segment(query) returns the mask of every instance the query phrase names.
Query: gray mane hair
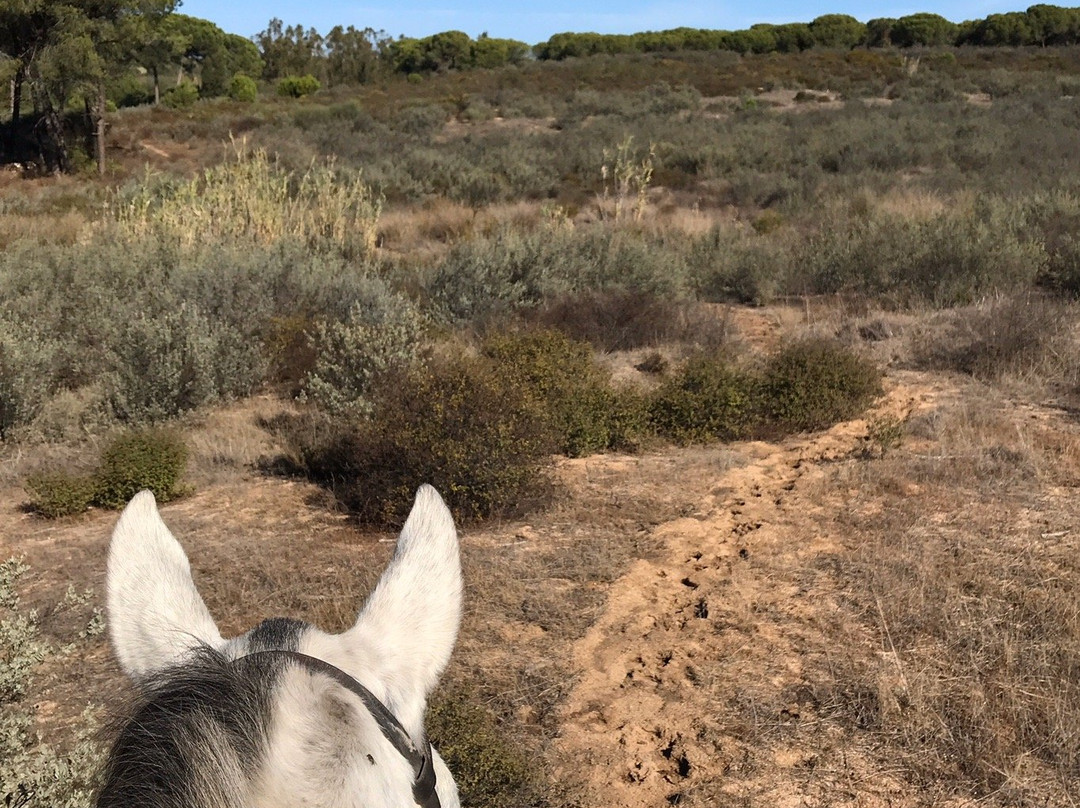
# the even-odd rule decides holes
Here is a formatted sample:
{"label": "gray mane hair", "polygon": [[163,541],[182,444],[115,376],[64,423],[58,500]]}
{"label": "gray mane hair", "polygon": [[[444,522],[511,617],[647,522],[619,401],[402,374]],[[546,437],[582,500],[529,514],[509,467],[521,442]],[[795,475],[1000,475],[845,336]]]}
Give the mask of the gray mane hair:
{"label": "gray mane hair", "polygon": [[427,700],[443,672],[455,643],[461,614],[462,584],[457,534],[448,509],[432,487],[423,486],[400,535],[393,557],[351,628],[334,636],[299,620],[272,617],[236,639],[223,638],[195,586],[186,554],[160,518],[153,495],[143,491],[129,503],[112,534],[106,576],[108,625],[114,653],[139,693],[117,726],[96,801],[97,808],[324,808],[404,808],[414,805],[460,808],[457,788],[447,766],[426,740],[423,722]]}
{"label": "gray mane hair", "polygon": [[193,650],[185,664],[160,671],[139,682],[139,695],[120,722],[107,762],[97,803],[100,808],[138,805],[165,808],[241,808],[245,798],[236,785],[254,777],[262,761],[270,730],[272,689],[282,666],[265,657],[234,663],[215,650],[206,646]]}

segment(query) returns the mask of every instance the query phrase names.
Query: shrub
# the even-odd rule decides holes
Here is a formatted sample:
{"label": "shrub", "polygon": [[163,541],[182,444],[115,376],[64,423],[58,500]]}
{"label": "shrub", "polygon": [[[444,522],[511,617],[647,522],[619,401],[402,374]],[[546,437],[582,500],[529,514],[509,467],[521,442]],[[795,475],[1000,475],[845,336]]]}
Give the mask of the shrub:
{"label": "shrub", "polygon": [[192,250],[208,243],[234,244],[239,241],[267,245],[299,240],[316,254],[339,254],[346,258],[364,258],[373,251],[382,201],[362,180],[359,172],[338,172],[331,160],[322,164],[312,163],[302,175],[287,170],[262,150],[249,151],[240,143],[228,159],[185,182],[144,181],[118,197],[112,205],[123,232],[128,235]]}
{"label": "shrub", "polygon": [[[41,637],[37,612],[22,607],[17,587],[27,568],[19,559],[12,558],[0,563],[0,806],[88,808],[103,755],[101,748],[93,740],[93,726],[87,726],[77,732],[73,743],[62,753],[43,741],[35,729],[35,699],[31,698],[34,668],[47,657],[72,653],[76,643],[58,647]],[[80,638],[100,634],[104,626],[96,610]],[[85,605],[86,597],[70,593],[54,611]]]}
{"label": "shrub", "polygon": [[763,371],[758,394],[763,416],[769,427],[789,431],[815,430],[824,428],[861,412],[881,391],[881,373],[873,363],[830,339],[810,338],[787,346],[768,359]]}
{"label": "shrub", "polygon": [[647,374],[660,376],[667,372],[669,365],[668,359],[658,351],[654,350],[645,355],[639,363],[634,366],[636,370]]}
{"label": "shrub", "polygon": [[500,373],[512,384],[529,393],[546,413],[559,440],[561,451],[570,456],[582,456],[612,448],[629,447],[635,445],[633,403],[628,399],[621,401],[611,386],[609,376],[595,362],[589,344],[573,340],[558,331],[539,330],[491,336],[482,347],[483,354],[494,360]]}
{"label": "shrub", "polygon": [[585,340],[600,351],[621,351],[655,345],[679,334],[686,305],[638,290],[611,289],[604,291],[585,291],[579,294],[565,296],[546,304],[538,310],[533,318],[546,326],[556,328],[577,339]]}
{"label": "shrub", "polygon": [[536,804],[538,787],[535,774],[524,753],[507,742],[490,713],[469,694],[456,690],[433,700],[426,722],[433,742],[453,772],[461,794],[462,803],[479,808],[499,808],[506,805],[528,806]]}
{"label": "shrub", "polygon": [[745,438],[751,433],[754,423],[754,408],[755,382],[750,374],[734,367],[721,356],[698,355],[689,359],[654,392],[648,404],[650,422],[661,435],[682,444]]}
{"label": "shrub", "polygon": [[277,94],[283,96],[297,98],[303,97],[317,92],[320,88],[320,82],[313,76],[309,74],[302,76],[290,76],[280,79],[277,86]]}
{"label": "shrub", "polygon": [[174,310],[152,316],[140,315],[128,320],[114,350],[115,368],[109,382],[109,398],[113,411],[122,421],[160,420],[183,413],[210,402],[248,394],[263,377],[264,363],[261,347],[228,324],[212,321],[194,305],[182,304]]}
{"label": "shrub", "polygon": [[58,346],[52,340],[34,335],[33,329],[0,318],[0,440],[7,438],[13,429],[31,421],[40,410],[52,391],[53,383],[53,372]]}
{"label": "shrub", "polygon": [[945,315],[944,333],[928,331],[914,336],[913,345],[916,362],[925,367],[950,370],[970,375],[983,381],[991,381],[1011,372],[1035,371],[1062,386],[1074,383],[1080,372],[1069,334],[1075,315],[1067,304],[1033,294],[1025,294],[1007,298],[997,298],[980,305],[951,311]]}
{"label": "shrub", "polygon": [[178,109],[192,106],[199,98],[199,89],[192,81],[184,80],[174,87],[167,90],[162,97],[162,102],[165,106]]}
{"label": "shrub", "polygon": [[33,475],[26,480],[25,486],[31,495],[31,507],[40,515],[46,518],[55,518],[80,513],[88,509],[94,501],[97,491],[97,481],[93,476],[75,474],[65,471],[58,471]]}
{"label": "shrub", "polygon": [[179,482],[187,461],[187,449],[179,435],[169,430],[154,428],[128,432],[113,440],[103,452],[100,467],[96,474],[96,489],[93,504],[107,508],[120,509],[140,490],[150,489],[159,501],[166,502],[182,495],[184,491]]}
{"label": "shrub", "polygon": [[344,321],[317,324],[311,339],[316,358],[313,366],[303,381],[302,394],[330,412],[337,414],[366,412],[370,410],[369,392],[380,377],[395,370],[403,370],[416,361],[424,327],[423,317],[405,298],[390,292],[379,282],[372,281],[368,298],[354,304]]}
{"label": "shrub", "polygon": [[242,102],[254,102],[257,97],[257,84],[251,77],[238,73],[231,80],[228,90],[228,95],[232,100]]}
{"label": "shrub", "polygon": [[305,474],[334,492],[339,501],[364,522],[389,526],[402,523],[417,486],[426,482],[437,486],[458,518],[468,521],[526,511],[543,500],[549,488],[542,470],[558,442],[545,411],[533,398],[486,357],[460,357],[399,375],[378,387],[370,420],[348,425],[311,418],[286,434]]}

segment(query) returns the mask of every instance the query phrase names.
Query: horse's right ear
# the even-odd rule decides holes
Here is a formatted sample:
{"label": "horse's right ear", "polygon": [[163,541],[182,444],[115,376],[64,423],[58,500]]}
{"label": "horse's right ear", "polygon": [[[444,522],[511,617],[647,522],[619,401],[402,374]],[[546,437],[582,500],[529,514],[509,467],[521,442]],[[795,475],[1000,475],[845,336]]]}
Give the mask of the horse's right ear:
{"label": "horse's right ear", "polygon": [[187,556],[160,518],[152,492],[142,491],[129,502],[114,530],[109,551],[106,580],[108,625],[115,653],[123,670],[136,679],[177,664],[193,649],[206,645],[220,650],[224,642],[193,582]]}
{"label": "horse's right ear", "polygon": [[352,628],[342,636],[376,651],[375,663],[387,688],[399,718],[407,728],[421,722],[426,700],[447,664],[457,636],[462,608],[462,577],[457,534],[450,511],[434,488],[426,484],[418,490],[413,508],[400,535],[394,556]]}

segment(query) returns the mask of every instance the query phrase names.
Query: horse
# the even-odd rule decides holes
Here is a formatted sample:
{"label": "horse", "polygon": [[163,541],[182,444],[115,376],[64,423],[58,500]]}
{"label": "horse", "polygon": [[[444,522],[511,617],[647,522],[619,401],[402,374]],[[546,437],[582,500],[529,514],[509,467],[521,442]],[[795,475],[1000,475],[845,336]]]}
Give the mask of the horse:
{"label": "horse", "polygon": [[420,487],[392,558],[352,627],[335,636],[296,619],[271,618],[240,637],[224,640],[194,583],[186,554],[160,517],[153,494],[143,490],[128,503],[113,532],[107,561],[106,606],[111,645],[121,668],[134,682],[139,695],[118,730],[106,762],[96,801],[97,808],[408,808],[460,808],[457,787],[445,763],[426,739],[423,722],[427,700],[449,661],[461,622],[462,582],[458,539],[451,513],[433,487]]}

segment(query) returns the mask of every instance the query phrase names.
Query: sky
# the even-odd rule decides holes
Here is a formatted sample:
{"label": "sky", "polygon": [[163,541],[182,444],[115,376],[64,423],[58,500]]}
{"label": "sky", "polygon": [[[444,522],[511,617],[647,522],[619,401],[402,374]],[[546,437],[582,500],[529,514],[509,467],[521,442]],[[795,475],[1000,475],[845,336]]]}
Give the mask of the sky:
{"label": "sky", "polygon": [[758,23],[807,22],[825,13],[847,13],[863,21],[878,17],[898,17],[921,11],[935,12],[955,22],[981,18],[993,13],[1022,10],[1037,0],[1010,3],[1005,0],[882,0],[873,3],[848,0],[761,0],[757,3],[732,0],[553,0],[542,3],[515,3],[504,0],[373,0],[308,0],[302,3],[279,0],[184,0],[179,12],[213,21],[225,31],[247,37],[265,29],[270,18],[279,17],[286,25],[301,24],[325,34],[336,25],[383,30],[392,36],[421,37],[447,30],[461,30],[474,37],[484,32],[494,37],[505,37],[536,44],[559,32],[631,33],[682,27],[736,30]]}

